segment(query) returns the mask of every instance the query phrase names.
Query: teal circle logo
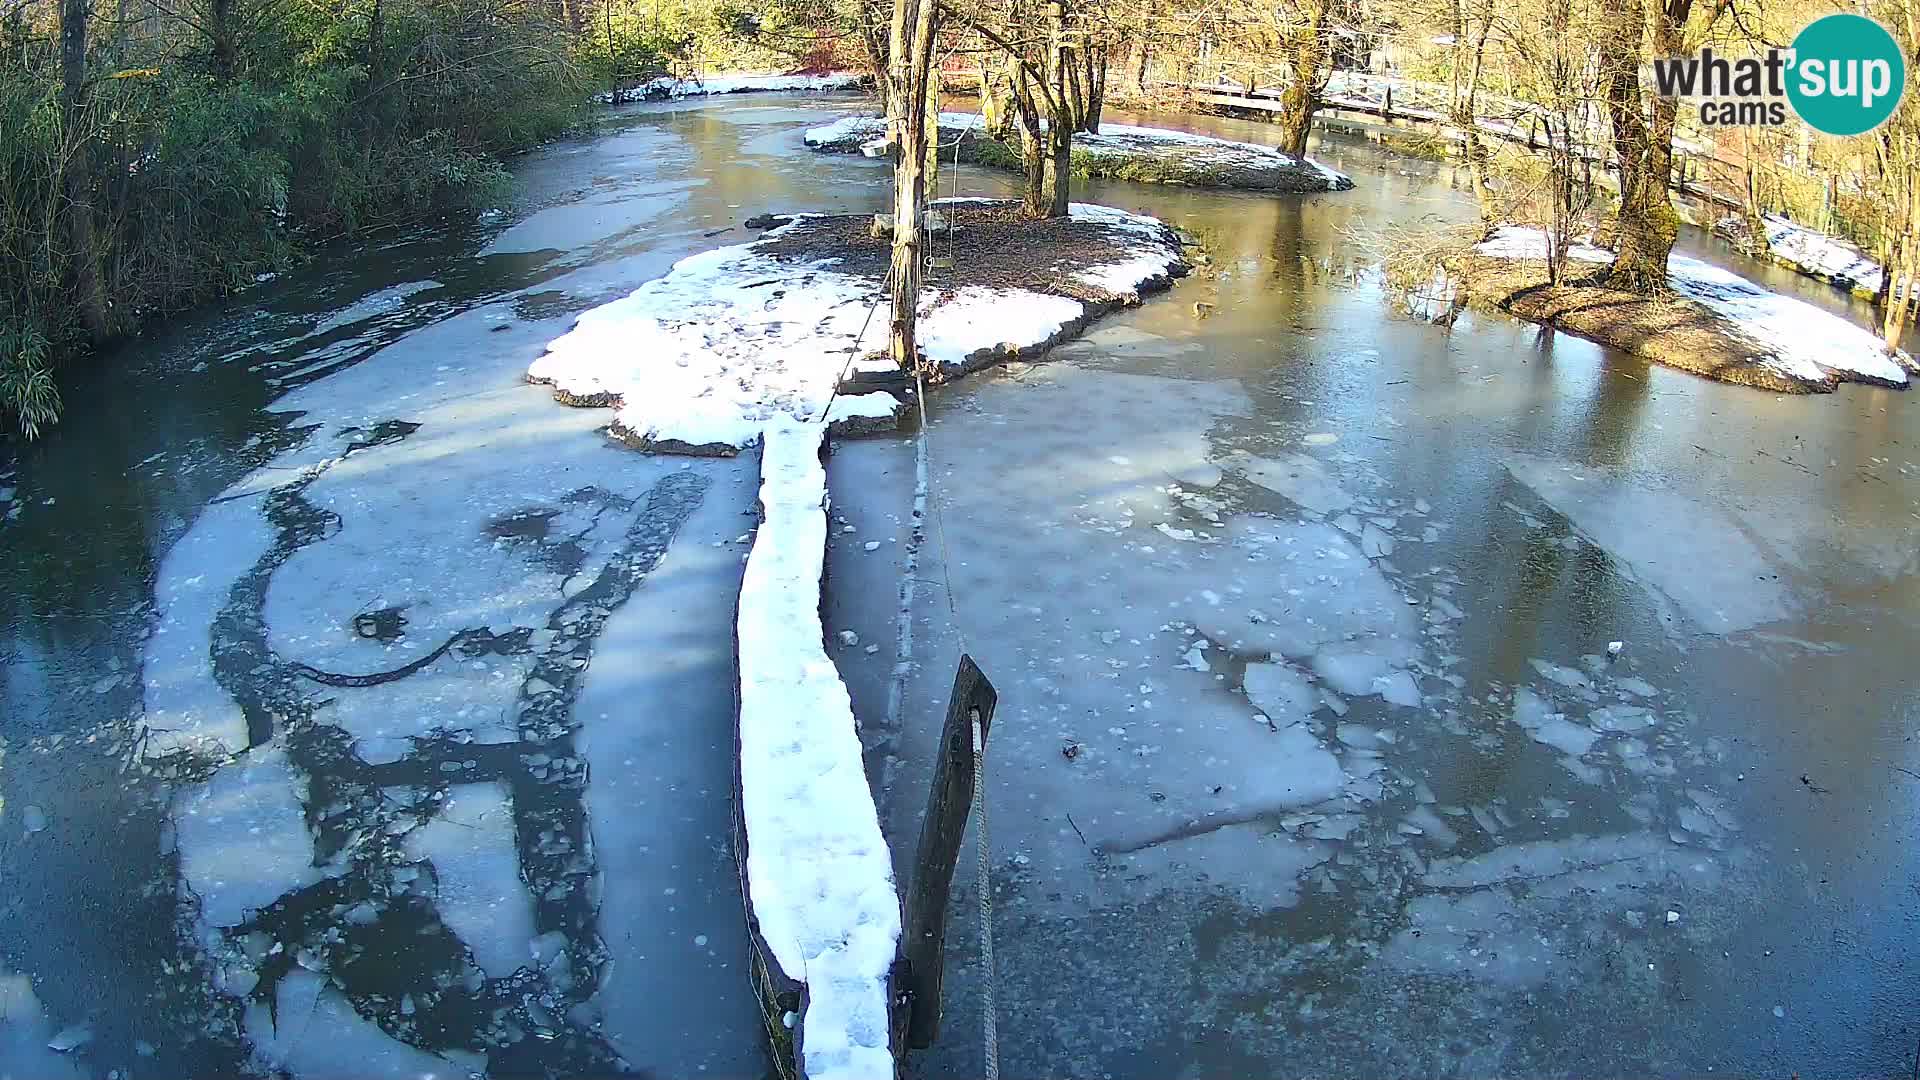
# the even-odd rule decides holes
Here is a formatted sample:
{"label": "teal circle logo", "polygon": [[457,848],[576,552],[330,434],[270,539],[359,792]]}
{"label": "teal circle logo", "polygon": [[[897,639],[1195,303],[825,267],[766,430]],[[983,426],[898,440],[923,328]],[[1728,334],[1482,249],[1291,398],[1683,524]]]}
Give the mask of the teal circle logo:
{"label": "teal circle logo", "polygon": [[1796,113],[1815,130],[1833,136],[1853,136],[1871,131],[1887,120],[1899,105],[1907,83],[1906,61],[1896,40],[1879,22],[1865,16],[1841,13],[1824,16],[1807,25],[1794,40],[1792,66],[1787,79],[1787,95]]}

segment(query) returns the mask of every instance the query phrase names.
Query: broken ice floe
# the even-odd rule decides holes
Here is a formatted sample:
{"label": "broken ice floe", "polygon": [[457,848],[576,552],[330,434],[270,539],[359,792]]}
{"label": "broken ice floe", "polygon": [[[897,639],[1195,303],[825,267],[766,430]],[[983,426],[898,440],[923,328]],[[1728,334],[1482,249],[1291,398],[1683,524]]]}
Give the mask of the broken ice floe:
{"label": "broken ice floe", "polygon": [[258,747],[217,771],[204,783],[175,795],[173,818],[183,884],[197,900],[202,921],[213,927],[233,927],[291,890],[340,872],[343,865],[315,866],[313,841],[304,810],[306,783],[287,760],[284,750],[271,745]]}
{"label": "broken ice floe", "polygon": [[1642,484],[1610,472],[1518,454],[1506,460],[1507,470],[1646,586],[1679,609],[1689,620],[1710,633],[1727,634],[1787,618],[1802,606],[1787,582],[1787,562],[1761,538],[1767,531],[1742,512],[1723,507],[1711,499],[1682,494],[1671,487]]}
{"label": "broken ice floe", "polygon": [[495,978],[508,976],[526,962],[528,943],[534,936],[534,905],[520,874],[511,795],[504,783],[483,783],[451,787],[435,818],[407,835],[403,850],[409,858],[426,860],[432,864],[438,884],[435,903],[441,919],[465,943],[482,969]]}

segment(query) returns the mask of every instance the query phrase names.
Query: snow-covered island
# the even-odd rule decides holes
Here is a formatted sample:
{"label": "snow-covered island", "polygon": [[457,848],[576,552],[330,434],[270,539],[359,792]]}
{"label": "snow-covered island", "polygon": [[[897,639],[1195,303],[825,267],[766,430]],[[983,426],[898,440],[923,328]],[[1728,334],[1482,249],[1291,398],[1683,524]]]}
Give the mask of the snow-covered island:
{"label": "snow-covered island", "polygon": [[1569,247],[1569,278],[1556,288],[1547,285],[1546,233],[1533,227],[1505,226],[1444,267],[1444,284],[1470,301],[1498,308],[1658,362],[1710,378],[1787,393],[1824,393],[1847,381],[1904,389],[1920,368],[1906,352],[1888,347],[1878,336],[1835,315],[1697,259],[1674,253],[1668,262],[1668,296],[1648,297],[1607,288],[1596,276],[1612,259],[1612,252],[1587,242]]}
{"label": "snow-covered island", "polygon": [[644,101],[758,92],[812,92],[856,90],[871,81],[869,77],[856,73],[842,72],[821,74],[752,74],[717,76],[707,78],[662,76],[620,90],[599,92],[593,99],[602,104],[619,104]]}
{"label": "snow-covered island", "polygon": [[[906,395],[870,388],[896,372],[884,353],[890,310],[883,287],[890,243],[871,237],[869,216],[789,216],[758,240],[691,256],[621,300],[589,310],[528,369],[529,380],[550,385],[563,404],[616,408],[610,431],[631,446],[656,451],[727,455],[757,441],[764,426],[776,417],[828,422],[843,433],[893,428],[906,409]],[[927,237],[931,253],[952,258],[953,269],[930,271],[920,298],[919,342],[939,381],[1005,359],[1034,355],[1075,334],[1099,314],[1163,287],[1187,271],[1178,236],[1159,220],[1096,204],[1074,204],[1068,219],[1023,220],[1012,203],[974,199],[937,202],[946,225]]]}
{"label": "snow-covered island", "polygon": [[[1354,187],[1352,179],[1313,160],[1293,157],[1269,146],[1233,141],[1169,129],[1102,123],[1098,133],[1076,133],[1073,138],[1073,166],[1076,173],[1094,178],[1112,178],[1206,188],[1288,193],[1304,193],[1345,190]],[[1011,168],[1021,165],[1016,145],[986,133],[979,114],[943,112],[940,117],[943,143],[956,138],[960,161]],[[885,118],[872,115],[851,115],[805,131],[806,146],[821,152],[870,153],[885,140]]]}

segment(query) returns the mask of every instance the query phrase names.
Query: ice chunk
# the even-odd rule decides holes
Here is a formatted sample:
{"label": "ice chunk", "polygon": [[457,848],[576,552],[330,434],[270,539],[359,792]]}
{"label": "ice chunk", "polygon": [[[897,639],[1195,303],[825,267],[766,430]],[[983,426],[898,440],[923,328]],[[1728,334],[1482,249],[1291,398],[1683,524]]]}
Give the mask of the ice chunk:
{"label": "ice chunk", "polygon": [[271,543],[272,530],[251,499],[212,503],[163,559],[155,585],[156,622],[143,662],[145,709],[140,720],[146,735],[144,746],[148,757],[185,749],[220,757],[243,751],[248,746],[248,724],[238,704],[214,679],[210,657],[210,628],[232,585]]}
{"label": "ice chunk", "polygon": [[1361,550],[1370,558],[1379,558],[1390,556],[1394,550],[1394,541],[1388,533],[1377,525],[1368,522],[1361,534]]}
{"label": "ice chunk", "polygon": [[257,1056],[269,1070],[284,1070],[300,1080],[466,1080],[471,1069],[395,1039],[356,1012],[351,1003],[316,974],[296,967],[279,981],[276,997],[277,1013],[264,1002],[253,1002],[246,1011],[245,1026]]}
{"label": "ice chunk", "polygon": [[1529,688],[1523,687],[1516,691],[1513,715],[1515,723],[1525,729],[1533,739],[1574,758],[1587,752],[1599,738],[1598,734],[1590,729],[1568,720],[1563,714],[1553,711],[1545,699]]}
{"label": "ice chunk", "polygon": [[1318,460],[1304,454],[1286,453],[1272,459],[1237,452],[1228,459],[1229,464],[1251,481],[1286,498],[1304,511],[1316,517],[1345,510],[1353,504],[1353,499]]}
{"label": "ice chunk", "polygon": [[1588,721],[1596,729],[1607,732],[1623,732],[1640,731],[1656,723],[1656,719],[1647,708],[1625,705],[1615,705],[1594,709],[1588,713]]}
{"label": "ice chunk", "polygon": [[1606,473],[1535,457],[1517,456],[1507,461],[1509,472],[1557,510],[1613,558],[1625,564],[1640,581],[1672,602],[1692,621],[1711,633],[1726,634],[1786,618],[1799,606],[1781,574],[1782,562],[1730,513],[1704,497],[1689,496],[1674,487],[1646,487]]}
{"label": "ice chunk", "polygon": [[1313,689],[1303,677],[1289,665],[1281,662],[1249,664],[1246,669],[1243,686],[1252,704],[1276,724],[1282,726],[1307,719],[1315,709],[1316,701]]}
{"label": "ice chunk", "polygon": [[403,848],[410,858],[430,860],[439,884],[436,906],[445,924],[466,943],[480,967],[493,977],[509,976],[521,965],[534,930],[533,899],[520,877],[511,794],[504,783],[485,783],[452,787],[437,817],[409,834]]}
{"label": "ice chunk", "polygon": [[313,883],[339,868],[323,869],[313,864],[313,841],[304,815],[305,781],[288,762],[284,750],[269,743],[216,771],[208,781],[176,795],[173,814],[183,882],[200,901],[201,916],[210,926],[234,926],[287,891]]}
{"label": "ice chunk", "polygon": [[1593,684],[1587,675],[1575,668],[1555,664],[1545,660],[1534,658],[1528,661],[1538,674],[1562,686],[1572,689],[1586,690],[1591,689]]}
{"label": "ice chunk", "polygon": [[0,968],[0,1076],[28,1078],[35,1080],[78,1080],[88,1073],[64,1052],[80,1045],[79,1033],[71,1029],[54,1032],[33,990],[31,979],[26,975],[13,975]]}
{"label": "ice chunk", "polygon": [[1276,832],[1259,823],[1234,823],[1202,833],[1165,840],[1126,854],[1123,861],[1130,873],[1148,875],[1157,889],[1174,890],[1192,883],[1210,884],[1229,890],[1254,910],[1269,910],[1296,905],[1300,876],[1333,856],[1329,845]]}

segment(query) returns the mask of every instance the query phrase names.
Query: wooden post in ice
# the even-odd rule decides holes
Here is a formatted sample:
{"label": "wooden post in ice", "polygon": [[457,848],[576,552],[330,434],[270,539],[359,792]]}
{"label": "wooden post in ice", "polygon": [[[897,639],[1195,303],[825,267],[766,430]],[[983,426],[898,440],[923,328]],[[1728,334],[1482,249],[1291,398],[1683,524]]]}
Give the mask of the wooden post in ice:
{"label": "wooden post in ice", "polygon": [[987,733],[997,701],[996,691],[969,655],[962,654],[939,745],[926,815],[923,821],[905,907],[905,931],[903,942],[910,1007],[908,1044],[915,1049],[925,1049],[937,1039],[940,1021],[947,913],[951,884],[980,772],[974,749],[974,729],[979,729],[979,745],[983,755]]}

